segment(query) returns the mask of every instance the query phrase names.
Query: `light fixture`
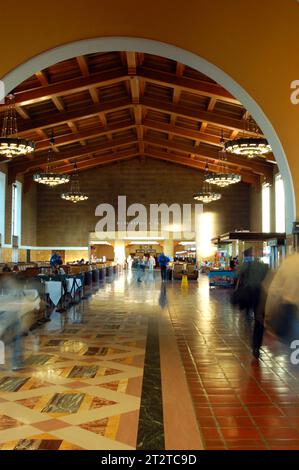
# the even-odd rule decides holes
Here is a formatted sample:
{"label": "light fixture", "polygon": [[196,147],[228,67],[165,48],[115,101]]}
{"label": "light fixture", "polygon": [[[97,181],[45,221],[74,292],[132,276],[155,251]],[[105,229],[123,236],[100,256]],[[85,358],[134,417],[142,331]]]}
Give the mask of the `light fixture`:
{"label": "light fixture", "polygon": [[53,187],[62,184],[69,183],[70,179],[69,175],[65,174],[62,174],[54,172],[52,161],[53,155],[53,146],[55,142],[53,132],[50,141],[51,145],[48,152],[48,155],[46,171],[41,173],[37,173],[33,175],[33,179],[35,182]]}
{"label": "light fixture", "polygon": [[22,139],[18,137],[17,119],[16,112],[14,95],[10,94],[7,98],[7,105],[4,116],[3,121],[2,131],[0,139],[0,154],[8,158],[12,158],[28,154],[34,151],[34,143],[26,139]]}
{"label": "light fixture", "polygon": [[221,140],[222,146],[221,150],[219,152],[219,160],[218,164],[219,170],[217,173],[208,173],[204,178],[206,182],[216,185],[223,188],[233,184],[235,184],[241,181],[241,176],[236,173],[230,173],[228,168],[226,164],[226,154],[224,144],[223,131]]}
{"label": "light fixture", "polygon": [[213,191],[212,192],[210,184],[207,180],[209,175],[210,175],[208,165],[207,163],[205,169],[205,174],[203,182],[202,189],[200,192],[194,194],[193,197],[196,200],[201,202],[205,204],[219,200],[221,198],[221,194]]}
{"label": "light fixture", "polygon": [[87,200],[88,196],[84,193],[80,191],[79,177],[78,175],[77,166],[75,162],[74,167],[74,171],[71,177],[71,186],[70,191],[62,193],[61,196],[62,199],[75,203],[76,203]]}
{"label": "light fixture", "polygon": [[[258,128],[255,122],[249,116],[244,122],[243,137],[229,140],[225,143],[225,150],[230,153],[237,155],[243,156],[247,156],[248,158],[263,157],[272,151],[271,147],[266,139],[258,136]],[[253,137],[245,137],[245,132],[255,133],[257,135]]]}

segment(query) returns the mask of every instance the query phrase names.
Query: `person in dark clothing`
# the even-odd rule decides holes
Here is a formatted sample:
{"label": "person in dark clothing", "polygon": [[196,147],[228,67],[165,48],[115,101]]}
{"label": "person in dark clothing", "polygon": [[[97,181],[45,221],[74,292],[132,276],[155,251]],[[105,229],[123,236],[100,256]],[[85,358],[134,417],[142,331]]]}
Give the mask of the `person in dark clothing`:
{"label": "person in dark clothing", "polygon": [[161,254],[158,259],[158,261],[161,271],[161,277],[163,282],[167,280],[167,266],[170,260],[164,253],[161,253]]}
{"label": "person in dark clothing", "polygon": [[60,255],[56,253],[55,251],[51,257],[50,262],[51,267],[55,268],[55,266],[60,265],[62,265],[62,260]]}
{"label": "person in dark clothing", "polygon": [[269,271],[269,269],[267,265],[257,260],[247,262],[240,266],[238,273],[237,289],[241,289],[243,298],[239,308],[245,309],[248,316],[252,310],[254,317],[254,325],[252,341],[252,350],[254,357],[259,358],[263,337],[264,331],[264,321],[265,311],[266,295],[263,284]]}
{"label": "person in dark clothing", "polygon": [[2,270],[2,272],[12,272],[12,269],[7,265],[9,264],[5,264]]}

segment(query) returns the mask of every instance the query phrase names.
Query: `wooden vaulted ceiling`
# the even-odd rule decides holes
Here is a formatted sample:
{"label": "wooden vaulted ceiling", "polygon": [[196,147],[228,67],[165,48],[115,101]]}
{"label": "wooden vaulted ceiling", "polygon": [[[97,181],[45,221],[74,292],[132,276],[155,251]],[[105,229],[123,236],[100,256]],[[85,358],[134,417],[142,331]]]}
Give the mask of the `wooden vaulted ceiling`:
{"label": "wooden vaulted ceiling", "polygon": [[[75,162],[80,171],[132,158],[150,158],[172,162],[202,170],[208,161],[210,171],[217,171],[222,131],[225,139],[231,139],[244,134],[244,125],[247,114],[245,108],[228,92],[208,77],[180,63],[153,55],[131,52],[111,52],[92,54],[70,59],[38,72],[20,85],[14,90],[18,120],[19,136],[36,141],[35,154],[15,159],[9,163],[9,177],[12,182],[19,173],[29,181],[34,173],[45,168],[50,146],[49,139],[53,131],[55,138],[54,150],[55,171],[71,173]],[[258,184],[261,178],[271,178],[274,159],[273,155],[251,161],[245,158],[228,155],[227,165],[230,169],[241,174],[244,182]],[[6,108],[1,105],[2,116]],[[251,136],[246,131],[244,136]]]}

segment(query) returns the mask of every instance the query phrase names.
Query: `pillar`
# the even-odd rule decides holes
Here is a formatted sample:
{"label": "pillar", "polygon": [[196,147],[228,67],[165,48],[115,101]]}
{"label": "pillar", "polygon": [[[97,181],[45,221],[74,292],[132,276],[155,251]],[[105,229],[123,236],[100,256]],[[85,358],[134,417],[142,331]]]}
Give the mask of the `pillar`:
{"label": "pillar", "polygon": [[117,238],[114,242],[114,261],[121,265],[125,262],[126,259],[125,242],[124,240],[117,240]]}
{"label": "pillar", "polygon": [[165,240],[163,243],[163,248],[164,254],[172,259],[174,258],[174,244],[173,240]]}

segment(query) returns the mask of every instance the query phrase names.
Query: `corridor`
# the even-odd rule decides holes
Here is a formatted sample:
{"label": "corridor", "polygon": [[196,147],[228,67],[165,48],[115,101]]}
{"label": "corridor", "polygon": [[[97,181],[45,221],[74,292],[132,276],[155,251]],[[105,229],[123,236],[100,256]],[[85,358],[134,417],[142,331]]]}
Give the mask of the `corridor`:
{"label": "corridor", "polygon": [[24,368],[13,372],[10,366],[10,352],[6,351],[6,366],[0,366],[0,449],[121,449],[299,449],[299,366],[291,366],[289,358],[290,351],[267,333],[259,361],[253,360],[250,349],[251,321],[229,304],[229,290],[210,289],[205,276],[185,287],[178,282],[161,283],[158,272],[154,279],[145,277],[139,284],[133,273],[127,273],[103,284],[90,298],[69,310],[66,314],[54,313],[50,322],[43,328],[36,329],[24,339]]}

